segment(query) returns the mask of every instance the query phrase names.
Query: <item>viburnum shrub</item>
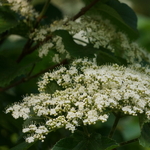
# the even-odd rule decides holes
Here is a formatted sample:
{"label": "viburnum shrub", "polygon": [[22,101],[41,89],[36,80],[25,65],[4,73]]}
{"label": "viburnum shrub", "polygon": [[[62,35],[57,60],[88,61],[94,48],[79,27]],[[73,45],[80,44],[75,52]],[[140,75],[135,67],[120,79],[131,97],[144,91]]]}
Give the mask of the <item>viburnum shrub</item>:
{"label": "viburnum shrub", "polygon": [[[137,17],[131,8],[125,4],[115,0],[84,0],[85,5],[77,14],[72,17],[64,16],[61,18],[55,18],[48,22],[44,21],[51,15],[45,12],[49,10],[50,0],[46,0],[42,10],[38,11],[35,1],[31,2],[27,0],[7,0],[6,2],[2,2],[0,7],[4,7],[9,6],[9,13],[13,13],[18,22],[22,24],[28,32],[24,33],[20,35],[27,39],[26,43],[22,51],[17,60],[17,63],[21,63],[26,56],[33,54],[36,59],[34,66],[38,62],[46,60],[50,67],[32,76],[31,75],[35,68],[33,67],[27,76],[22,78],[21,82],[14,83],[18,74],[11,78],[9,82],[14,81],[13,85],[9,85],[1,89],[2,92],[20,83],[41,75],[38,79],[38,92],[29,94],[23,97],[22,101],[8,105],[5,112],[10,113],[16,119],[23,118],[24,122],[22,128],[26,142],[24,146],[24,150],[29,148],[30,146],[38,141],[44,142],[49,134],[59,129],[63,128],[70,131],[70,136],[62,139],[55,144],[51,146],[52,150],[114,150],[130,143],[138,141],[143,147],[150,147],[150,71],[149,67],[150,61],[150,53],[138,45],[136,39],[138,35],[137,26]],[[113,138],[118,123],[120,119],[124,119],[128,116],[139,118],[140,129],[141,131],[139,137],[121,143]],[[96,130],[98,124],[103,124],[107,122],[112,115],[116,118],[107,136],[102,134]],[[13,28],[17,28],[17,24],[9,26],[6,30],[17,33]],[[20,148],[19,145],[13,148]],[[90,127],[94,128],[91,132]],[[101,125],[97,128],[101,129]]]}

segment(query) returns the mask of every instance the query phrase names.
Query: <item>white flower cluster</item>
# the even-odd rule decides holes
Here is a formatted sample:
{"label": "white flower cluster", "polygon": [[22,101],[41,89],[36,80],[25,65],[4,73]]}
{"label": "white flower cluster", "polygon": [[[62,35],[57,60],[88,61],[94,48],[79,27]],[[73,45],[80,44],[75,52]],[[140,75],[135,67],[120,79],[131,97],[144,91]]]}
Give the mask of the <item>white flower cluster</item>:
{"label": "white flower cluster", "polygon": [[[67,18],[53,22],[49,27],[44,27],[38,30],[34,30],[36,31],[29,36],[36,41],[38,41],[43,40],[48,33],[51,34],[55,31],[58,30],[62,29],[63,30],[67,30],[73,37],[81,39],[80,43],[81,45],[81,41],[83,41],[83,45],[87,45],[84,43],[89,43],[93,44],[94,48],[100,49],[101,47],[103,48],[107,48],[118,56],[123,58],[127,60],[128,63],[142,62],[140,61],[144,60],[150,62],[150,54],[143,49],[135,42],[131,42],[126,34],[120,31],[108,20],[101,17],[95,17],[97,16],[92,17],[82,16],[79,20],[75,21],[67,21],[66,22]],[[41,47],[39,51],[39,56],[42,57],[47,55],[50,48],[51,50],[54,46],[58,53],[54,56],[54,61],[59,62],[60,54],[66,53],[66,58],[70,58],[70,57],[69,53],[65,49],[61,37],[57,36],[56,37],[52,37],[52,39],[42,46]]]}
{"label": "white flower cluster", "polygon": [[7,0],[8,2],[9,4],[10,2],[11,8],[12,10],[18,13],[20,13],[20,15],[24,17],[28,20],[28,19],[31,20],[35,19],[38,15],[38,14],[34,9],[32,5],[29,5],[31,4],[27,1],[29,0]]}
{"label": "white flower cluster", "polygon": [[43,58],[45,56],[49,53],[50,50],[56,50],[54,57],[52,58],[53,62],[55,62],[59,63],[61,59],[60,55],[64,55],[66,58],[70,58],[70,56],[68,52],[67,50],[66,52],[64,45],[62,41],[62,38],[59,36],[55,35],[54,36],[52,32],[56,30],[53,29],[53,24],[49,27],[42,27],[39,29],[35,29],[35,31],[34,32],[30,34],[30,38],[36,42],[40,42],[44,41],[45,38],[49,36],[51,36],[49,40],[39,47],[39,57]]}
{"label": "white flower cluster", "polygon": [[143,49],[135,42],[131,42],[126,34],[118,30],[110,21],[99,16],[90,17],[88,16],[82,16],[79,21],[73,22],[75,21],[70,21],[66,24],[68,25],[63,27],[67,30],[74,36],[80,33],[81,33],[82,39],[86,39],[87,42],[93,44],[95,48],[102,48],[100,47],[106,48],[112,51],[112,52],[119,53],[119,56],[126,59],[128,61],[127,62],[131,63],[135,62],[135,59],[138,62],[142,61],[143,58],[149,62],[150,62],[150,54],[146,52],[147,51]]}
{"label": "white flower cluster", "polygon": [[[36,140],[43,140],[48,133],[52,131],[63,127],[70,130],[74,132],[78,126],[95,124],[97,121],[106,122],[111,112],[118,113],[125,115],[137,116],[139,114],[144,114],[150,120],[150,97],[149,99],[150,91],[150,69],[146,68],[142,68],[140,65],[130,66],[129,67],[119,66],[117,64],[109,65],[97,66],[95,59],[91,60],[85,59],[78,59],[74,60],[68,68],[63,66],[52,72],[48,72],[43,75],[42,79],[38,83],[40,93],[36,95],[31,94],[31,95],[24,98],[22,102],[9,107],[6,111],[6,113],[11,112],[14,117],[17,118],[21,117],[26,120],[27,118],[37,117],[41,118],[45,121],[40,124],[32,123],[29,125],[24,127],[23,132],[29,135],[26,139],[27,142],[33,142]],[[62,89],[54,89],[52,94],[51,90],[56,87],[54,87],[55,84]],[[51,89],[46,88],[50,86]]]}

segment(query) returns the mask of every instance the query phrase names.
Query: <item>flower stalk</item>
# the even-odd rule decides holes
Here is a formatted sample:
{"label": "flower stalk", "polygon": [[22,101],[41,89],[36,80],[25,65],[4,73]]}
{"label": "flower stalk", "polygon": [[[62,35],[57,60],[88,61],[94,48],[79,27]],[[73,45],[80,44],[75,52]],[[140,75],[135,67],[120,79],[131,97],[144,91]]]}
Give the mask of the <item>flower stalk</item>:
{"label": "flower stalk", "polygon": [[114,134],[120,119],[120,118],[119,114],[118,116],[116,116],[114,123],[112,127],[108,136],[110,138],[112,138]]}

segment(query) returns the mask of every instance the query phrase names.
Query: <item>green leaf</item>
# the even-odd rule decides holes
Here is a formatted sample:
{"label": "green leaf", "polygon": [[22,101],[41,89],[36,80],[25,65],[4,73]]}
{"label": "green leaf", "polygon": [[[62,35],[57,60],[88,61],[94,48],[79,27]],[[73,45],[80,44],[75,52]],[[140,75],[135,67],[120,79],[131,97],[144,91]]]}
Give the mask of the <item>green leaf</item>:
{"label": "green leaf", "polygon": [[[103,150],[104,147],[104,150],[111,150],[119,146],[119,144],[118,144],[113,140],[106,137],[102,137],[104,138],[101,138],[101,146],[102,146],[101,150]],[[98,142],[98,141],[97,140],[97,142]]]}
{"label": "green leaf", "polygon": [[32,116],[24,121],[22,125],[24,127],[28,126],[34,122],[36,122],[38,124],[39,123],[40,124],[44,123],[44,119],[41,117],[37,117],[39,116],[31,117],[34,116],[35,113],[33,111],[32,114],[30,112],[30,116],[31,114]]}
{"label": "green leaf", "polygon": [[111,150],[119,146],[118,145],[114,140],[113,140],[106,137],[102,137],[100,134],[96,133],[95,133],[91,135],[87,142],[88,142],[87,149],[89,146],[90,149],[88,150],[93,150],[91,149],[96,150]]}
{"label": "green leaf", "polygon": [[76,138],[76,136],[71,137],[63,139],[56,143],[56,144],[53,148],[52,150],[112,150],[114,148],[118,147],[118,145],[115,141],[110,139],[106,137],[101,137],[101,135],[97,133],[94,133],[90,135],[85,137],[85,136],[82,135],[81,138]]}
{"label": "green leaf", "polygon": [[66,50],[69,52],[72,57],[86,57],[86,56],[90,58],[93,57],[94,57],[94,53],[96,53],[97,49],[93,48],[93,46],[89,44],[86,46],[79,45],[76,43],[75,43],[73,38],[69,33],[68,31],[64,30],[58,30],[54,32],[56,33],[55,34],[63,38],[62,39],[62,40],[64,44]]}
{"label": "green leaf", "polygon": [[5,31],[10,29],[11,28],[12,28],[18,24],[18,23],[12,12],[13,11],[10,11],[8,7],[0,7],[0,33],[5,32]]}
{"label": "green leaf", "polygon": [[[52,23],[54,20],[58,20],[63,18],[63,15],[60,9],[54,5],[53,4],[49,4],[49,6],[44,16],[46,17],[44,18],[43,19],[40,23],[43,25]],[[35,3],[35,7],[34,7],[36,10],[37,11],[40,13],[42,11],[44,4],[45,6],[45,1],[41,1],[40,4],[37,0]]]}
{"label": "green leaf", "polygon": [[56,81],[52,81],[48,84],[47,84],[45,92],[51,94],[52,94],[57,90],[62,90],[62,87],[59,86]]}
{"label": "green leaf", "polygon": [[30,148],[33,144],[36,144],[34,143],[28,143],[24,142],[10,149],[11,150],[26,150]]}
{"label": "green leaf", "polygon": [[19,22],[14,28],[11,28],[9,34],[11,34],[20,35],[20,36],[28,38],[28,36],[30,28],[27,24],[23,22]]}
{"label": "green leaf", "polygon": [[110,6],[115,9],[127,25],[128,25],[136,31],[137,29],[137,17],[135,13],[127,4],[119,2],[120,1],[113,0],[109,0],[106,4]]}
{"label": "green leaf", "polygon": [[150,33],[150,21],[149,17],[142,16],[138,16],[138,28],[140,33],[140,37],[138,39],[138,43],[143,47],[150,52],[150,43],[149,41],[150,37],[149,39],[150,35],[149,37]]}
{"label": "green leaf", "polygon": [[120,57],[114,56],[115,55],[108,50],[104,48],[99,48],[102,49],[98,51],[96,59],[97,60],[97,64],[100,65],[104,65],[110,63],[117,63],[119,65],[127,65],[127,64],[126,60]]}
{"label": "green leaf", "polygon": [[22,66],[16,63],[12,60],[6,57],[2,56],[0,56],[0,86],[2,86],[2,87],[10,83],[12,80],[21,75],[27,71],[26,69],[31,67],[30,64],[26,65],[27,66]]}
{"label": "green leaf", "polygon": [[96,53],[97,55],[97,62],[100,66],[101,65],[108,63],[116,63],[120,65],[124,64],[125,65],[127,64],[126,60],[120,57],[116,56],[113,56],[115,55],[108,50],[108,49],[101,47],[98,49],[94,48],[92,44],[88,44],[85,46],[79,45],[76,43],[74,41],[72,37],[68,32],[69,31],[62,30],[58,30],[54,32],[56,33],[54,34],[61,36],[66,50],[70,53],[72,57],[87,57],[91,58],[95,56]]}
{"label": "green leaf", "polygon": [[[92,17],[96,16],[100,16],[99,15],[103,16],[104,19],[108,19],[114,24],[115,24],[118,29],[124,32],[128,35],[130,39],[136,39],[138,36],[138,31],[134,28],[133,28],[127,24],[129,24],[129,21],[131,25],[132,24],[131,21],[128,20],[128,23],[126,23],[120,14],[112,7],[106,4],[102,3],[99,2],[99,3],[90,9],[86,14],[87,15],[94,16]],[[134,20],[133,22],[135,23],[136,21]],[[128,12],[127,15],[128,17]],[[118,7],[120,7],[119,5]]]}
{"label": "green leaf", "polygon": [[141,135],[139,139],[140,146],[141,145],[144,147],[150,147],[150,123],[146,123],[142,126],[141,131]]}
{"label": "green leaf", "polygon": [[77,141],[73,138],[69,138],[71,137],[63,139],[62,139],[56,143],[56,145],[51,149],[54,150],[73,150],[74,146],[75,148],[76,146],[77,145],[79,141]]}

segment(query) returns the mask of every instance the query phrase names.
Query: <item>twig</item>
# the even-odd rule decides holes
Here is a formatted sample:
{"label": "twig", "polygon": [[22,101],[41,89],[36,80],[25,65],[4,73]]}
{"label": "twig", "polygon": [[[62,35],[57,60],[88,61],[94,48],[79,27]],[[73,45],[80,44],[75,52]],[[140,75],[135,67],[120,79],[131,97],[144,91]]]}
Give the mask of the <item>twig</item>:
{"label": "twig", "polygon": [[[25,45],[22,51],[22,52],[16,62],[18,63],[27,55],[33,52],[33,51],[30,52],[31,49],[29,48],[32,46],[33,42],[30,38]],[[35,24],[32,30],[31,31],[32,33],[34,28],[35,30],[37,28],[39,24],[46,12],[48,8],[49,4],[51,0],[47,0],[38,18],[37,19]]]}
{"label": "twig", "polygon": [[[31,53],[38,48],[38,46],[44,43],[45,42],[43,42],[32,48],[29,48],[32,46],[33,42],[34,41],[29,40],[28,41],[24,47],[24,48],[21,54],[17,60],[17,64],[18,63],[27,55]],[[95,0],[93,1],[88,5],[81,9],[81,11],[75,15],[75,16],[70,19],[70,20],[74,21],[78,18],[83,15],[92,7],[98,2],[101,0]],[[35,25],[34,29],[37,28],[38,25],[45,13],[48,7],[48,5],[50,2],[50,0],[46,0],[48,1],[44,4],[46,5],[44,6],[42,11],[41,12],[41,13],[37,19],[37,21]],[[48,37],[44,38],[46,39],[50,38]],[[45,39],[44,41],[46,41]]]}
{"label": "twig", "polygon": [[120,143],[119,145],[122,146],[135,142],[139,141],[138,140],[138,138],[136,138],[134,139]]}
{"label": "twig", "polygon": [[30,76],[33,71],[35,67],[35,65],[34,63],[30,71],[27,76],[28,78]]}
{"label": "twig", "polygon": [[74,17],[73,16],[70,20],[74,21],[83,15],[92,7],[98,2],[101,0],[95,0],[93,1],[88,5],[81,9],[79,13],[77,13]]}
{"label": "twig", "polygon": [[45,43],[52,38],[52,35],[48,35],[43,41],[38,43],[34,46],[30,48],[26,51],[23,52],[19,57],[17,61],[17,63],[18,63],[27,55],[33,52],[41,45]]}
{"label": "twig", "polygon": [[110,138],[112,138],[114,134],[119,121],[120,120],[120,116],[116,116],[114,123],[108,136]]}
{"label": "twig", "polygon": [[30,50],[31,45],[32,46],[33,43],[34,42],[29,39],[25,45],[22,51],[22,52],[18,58],[16,62],[18,63],[25,57],[29,50],[28,51],[28,47]]}
{"label": "twig", "polygon": [[[31,53],[37,49],[38,47],[46,42],[53,37],[50,35],[48,36],[41,42],[32,47],[31,47],[33,43],[34,42],[29,39],[25,45],[21,54],[17,60],[17,64],[18,63],[27,55]],[[26,78],[28,77],[23,78],[15,83],[12,84],[4,88],[2,88],[1,87],[0,92],[8,90],[8,89],[13,87],[17,85],[33,78],[40,75],[41,74],[45,72],[50,69],[51,69],[51,67],[47,69],[42,71],[39,73],[33,76]],[[95,0],[88,5],[81,9],[81,11],[73,17],[70,19],[74,21],[78,18],[84,14],[99,1],[101,0]],[[44,4],[46,5],[44,6],[42,11],[41,12],[41,13],[37,19],[37,21],[34,27],[34,29],[37,28],[38,25],[45,13],[48,7],[48,5],[50,1],[51,0],[46,0],[48,1]]]}
{"label": "twig", "polygon": [[38,18],[37,17],[37,22],[38,22],[42,19],[46,12],[49,6],[49,4],[51,0],[47,0]]}
{"label": "twig", "polygon": [[37,77],[42,74],[50,70],[52,70],[57,67],[68,63],[66,59],[60,62],[60,63],[53,66],[47,68],[36,74],[32,76],[23,77],[22,79],[6,87],[2,88],[0,88],[0,92],[6,91],[7,90],[18,85],[22,83],[30,80]]}
{"label": "twig", "polygon": [[[119,146],[120,147],[131,143],[139,141],[138,140],[138,138],[136,138],[134,139],[120,143]],[[111,150],[118,150],[115,148],[113,149]]]}

